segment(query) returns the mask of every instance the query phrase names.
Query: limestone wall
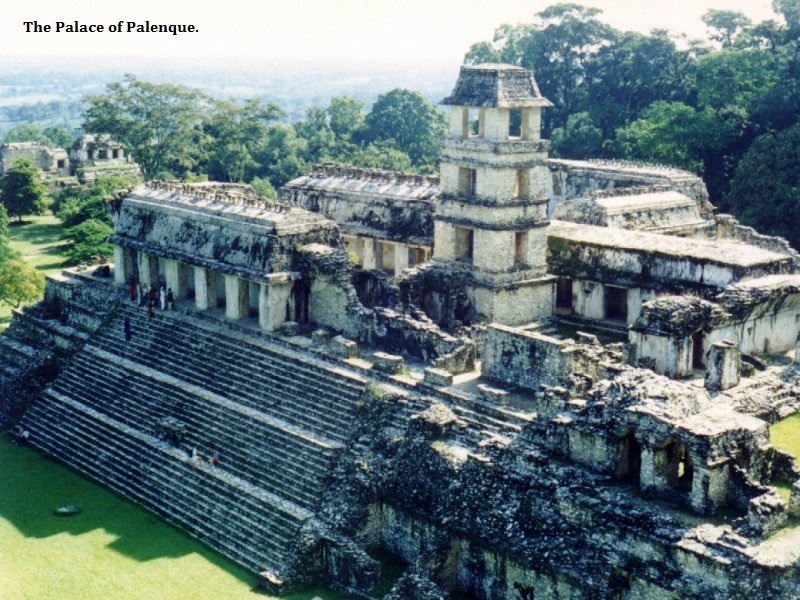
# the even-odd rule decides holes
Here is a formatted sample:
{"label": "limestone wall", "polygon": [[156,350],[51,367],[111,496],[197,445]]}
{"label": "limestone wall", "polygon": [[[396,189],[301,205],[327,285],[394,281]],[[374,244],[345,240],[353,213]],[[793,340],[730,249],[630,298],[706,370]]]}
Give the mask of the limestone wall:
{"label": "limestone wall", "polygon": [[217,192],[215,188],[184,191],[167,187],[160,189],[140,187],[123,199],[115,222],[115,233],[110,242],[153,255],[256,281],[261,281],[266,273],[286,271],[295,248],[310,243],[319,243],[338,248],[342,243],[334,222],[300,209],[277,206],[273,208],[244,203],[246,199]]}
{"label": "limestone wall", "polygon": [[534,332],[524,331],[501,325],[493,324],[488,326],[481,336],[482,373],[485,377],[512,385],[536,389],[543,385],[554,386],[564,385],[568,379],[573,367],[572,347],[569,343]]}
{"label": "limestone wall", "polygon": [[425,246],[432,245],[433,229],[433,203],[439,194],[438,179],[430,177],[335,165],[319,165],[307,176],[298,178],[286,184],[280,191],[280,200],[319,213],[336,222],[343,233],[389,240],[400,240]]}

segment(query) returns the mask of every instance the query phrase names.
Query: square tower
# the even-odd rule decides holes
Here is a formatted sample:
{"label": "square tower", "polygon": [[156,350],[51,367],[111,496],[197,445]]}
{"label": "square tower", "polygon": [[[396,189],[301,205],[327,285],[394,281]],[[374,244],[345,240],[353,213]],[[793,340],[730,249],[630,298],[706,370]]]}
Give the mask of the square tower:
{"label": "square tower", "polygon": [[476,310],[486,319],[509,325],[519,325],[551,316],[553,312],[555,278],[546,274],[547,178],[550,174],[545,163],[550,143],[541,139],[541,109],[552,105],[540,92],[530,71],[520,67],[498,64],[483,64],[475,66],[463,66],[453,92],[442,103],[451,107],[449,136],[443,140],[440,186],[442,194],[434,215],[434,261],[451,261],[471,270],[473,286],[471,291]]}

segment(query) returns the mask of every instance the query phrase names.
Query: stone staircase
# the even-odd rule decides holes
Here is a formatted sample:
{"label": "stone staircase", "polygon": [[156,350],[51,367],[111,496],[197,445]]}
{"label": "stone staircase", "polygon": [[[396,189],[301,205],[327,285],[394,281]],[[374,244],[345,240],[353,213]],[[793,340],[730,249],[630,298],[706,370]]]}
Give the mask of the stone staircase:
{"label": "stone staircase", "polygon": [[47,391],[44,398],[25,414],[25,424],[32,432],[31,442],[64,462],[98,480],[169,520],[250,570],[260,572],[282,563],[287,544],[303,523],[312,516],[310,512],[252,485],[225,471],[203,463],[195,464],[187,453],[57,392]]}
{"label": "stone staircase", "polygon": [[[188,315],[158,312],[154,319],[134,305],[123,303],[68,361],[64,369],[24,417],[22,425],[31,431],[31,443],[169,520],[253,572],[268,573],[267,580],[281,581],[290,545],[320,503],[330,467],[352,427],[367,380],[351,371],[271,343],[266,338]],[[128,318],[134,335],[130,343],[124,340],[123,319]],[[219,463],[192,459],[193,448],[203,457],[219,454]],[[165,440],[167,427],[181,434]]]}

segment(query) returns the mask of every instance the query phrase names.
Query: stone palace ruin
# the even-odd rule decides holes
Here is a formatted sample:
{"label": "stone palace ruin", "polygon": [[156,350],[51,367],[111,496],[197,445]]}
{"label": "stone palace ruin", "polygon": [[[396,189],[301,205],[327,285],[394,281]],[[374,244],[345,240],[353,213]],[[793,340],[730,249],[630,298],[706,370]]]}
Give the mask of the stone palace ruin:
{"label": "stone palace ruin", "polygon": [[[3,378],[33,401],[6,407],[31,433],[30,443],[167,519],[256,574],[264,587],[276,593],[316,580],[368,597],[382,576],[380,557],[390,554],[406,565],[387,598],[800,598],[800,471],[792,456],[769,445],[770,425],[799,410],[800,257],[784,240],[761,235],[725,215],[715,215],[701,179],[678,169],[620,162],[552,160],[540,135],[541,112],[549,106],[528,70],[507,65],[464,66],[446,105],[451,115],[438,178],[326,164],[285,185],[276,204],[258,197],[247,185],[148,182],[115,201],[114,265],[108,273],[70,270],[48,280],[44,302],[16,313],[8,334],[0,337]],[[132,281],[172,290],[176,308],[149,315],[130,295]]]}

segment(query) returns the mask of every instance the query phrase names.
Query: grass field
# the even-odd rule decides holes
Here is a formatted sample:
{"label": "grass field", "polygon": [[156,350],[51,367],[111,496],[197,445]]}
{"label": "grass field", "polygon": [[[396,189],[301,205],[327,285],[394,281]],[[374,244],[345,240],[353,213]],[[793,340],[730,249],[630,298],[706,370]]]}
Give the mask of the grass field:
{"label": "grass field", "polygon": [[[791,454],[795,457],[796,464],[800,465],[800,413],[796,413],[776,423],[770,427],[770,441],[772,445]],[[778,482],[773,482],[772,485],[774,485],[781,496],[788,501],[792,489],[789,485]]]}
{"label": "grass field", "polygon": [[795,462],[800,466],[800,413],[796,413],[776,423],[770,427],[770,441],[772,445],[791,454],[795,457]]}
{"label": "grass field", "polygon": [[[12,224],[9,228],[11,247],[21,253],[25,261],[45,273],[59,272],[65,265],[64,248],[61,238],[63,229],[59,220],[51,214],[41,216],[26,217],[23,225]],[[11,307],[5,304],[0,304],[0,331],[4,330],[10,322],[11,316]]]}
{"label": "grass field", "polygon": [[[5,600],[39,599],[82,600],[107,600],[150,599],[169,600],[238,599],[267,600],[273,597],[254,591],[255,577],[182,532],[135,505],[31,449],[12,446],[3,431],[0,442],[0,596]],[[342,600],[344,596],[322,589],[315,589],[283,597],[292,600],[308,600],[316,596],[328,600]],[[55,517],[52,509],[63,504],[76,504],[82,508],[82,513],[69,517]]]}

